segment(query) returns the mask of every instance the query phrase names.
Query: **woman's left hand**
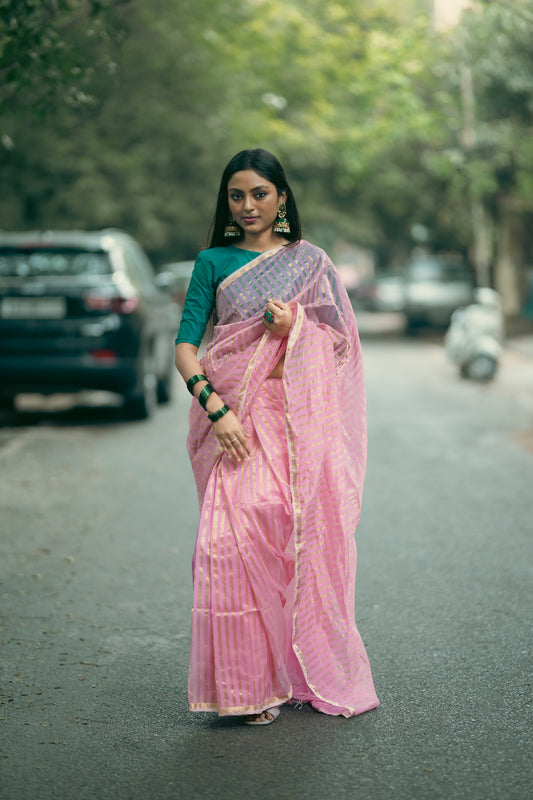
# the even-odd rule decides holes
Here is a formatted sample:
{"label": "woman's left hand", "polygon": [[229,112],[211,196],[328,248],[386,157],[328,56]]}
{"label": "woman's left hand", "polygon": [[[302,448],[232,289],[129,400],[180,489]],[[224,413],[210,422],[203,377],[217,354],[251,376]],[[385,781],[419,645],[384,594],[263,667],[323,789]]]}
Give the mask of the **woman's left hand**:
{"label": "woman's left hand", "polygon": [[268,299],[263,318],[263,323],[268,330],[274,335],[281,338],[287,337],[290,331],[293,319],[293,311],[290,305],[279,300],[275,299]]}

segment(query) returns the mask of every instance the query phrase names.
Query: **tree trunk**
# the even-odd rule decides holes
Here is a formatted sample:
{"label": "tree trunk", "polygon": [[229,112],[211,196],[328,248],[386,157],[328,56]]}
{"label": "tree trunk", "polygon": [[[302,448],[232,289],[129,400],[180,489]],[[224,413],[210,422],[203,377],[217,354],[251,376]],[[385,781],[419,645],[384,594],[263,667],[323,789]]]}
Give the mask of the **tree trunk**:
{"label": "tree trunk", "polygon": [[497,231],[497,249],[495,265],[495,287],[502,297],[502,304],[504,315],[518,315],[523,304],[521,267],[523,260],[523,243],[522,216],[514,210],[512,199],[507,197],[502,197],[499,201],[499,209]]}
{"label": "tree trunk", "polygon": [[[472,252],[478,285],[484,287],[490,287],[490,247],[487,214],[481,199],[475,196],[471,182],[469,186],[473,245]],[[460,68],[461,103],[462,107],[463,124],[460,134],[460,141],[467,156],[474,150],[477,143],[475,97],[472,70],[467,64],[461,63]]]}
{"label": "tree trunk", "polygon": [[491,253],[489,233],[489,227],[486,210],[480,200],[472,200],[471,207],[473,238],[473,257],[478,285],[482,287],[491,287],[490,274],[490,257]]}

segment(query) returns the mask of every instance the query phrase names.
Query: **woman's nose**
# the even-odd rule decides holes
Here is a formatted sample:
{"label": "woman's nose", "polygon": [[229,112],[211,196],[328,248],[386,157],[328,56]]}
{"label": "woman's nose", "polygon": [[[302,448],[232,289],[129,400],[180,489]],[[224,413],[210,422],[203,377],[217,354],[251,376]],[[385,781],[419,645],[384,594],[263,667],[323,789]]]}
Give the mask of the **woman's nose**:
{"label": "woman's nose", "polygon": [[251,196],[246,196],[244,199],[244,209],[247,211],[252,211],[254,207],[254,203],[253,196],[249,195]]}

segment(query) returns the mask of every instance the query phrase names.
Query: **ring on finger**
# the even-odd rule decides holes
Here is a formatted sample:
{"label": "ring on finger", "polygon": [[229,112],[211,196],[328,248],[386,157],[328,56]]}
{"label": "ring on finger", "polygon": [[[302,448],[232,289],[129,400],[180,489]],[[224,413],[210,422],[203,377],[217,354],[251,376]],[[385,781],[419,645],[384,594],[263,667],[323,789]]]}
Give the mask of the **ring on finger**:
{"label": "ring on finger", "polygon": [[239,437],[237,436],[229,440],[229,444],[231,444],[236,441],[239,441]]}
{"label": "ring on finger", "polygon": [[264,318],[267,322],[271,323],[274,321],[274,317],[272,312],[271,311],[267,309],[264,313]]}

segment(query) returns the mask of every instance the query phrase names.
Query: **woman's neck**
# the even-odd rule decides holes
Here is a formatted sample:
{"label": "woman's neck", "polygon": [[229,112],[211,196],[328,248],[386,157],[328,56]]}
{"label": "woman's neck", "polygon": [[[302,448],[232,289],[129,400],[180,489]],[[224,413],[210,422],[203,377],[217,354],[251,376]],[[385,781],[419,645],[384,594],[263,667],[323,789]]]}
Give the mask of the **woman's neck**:
{"label": "woman's neck", "polygon": [[266,233],[258,236],[254,236],[246,235],[236,246],[242,249],[258,252],[263,252],[277,248],[288,243],[288,241],[281,236],[270,233]]}

